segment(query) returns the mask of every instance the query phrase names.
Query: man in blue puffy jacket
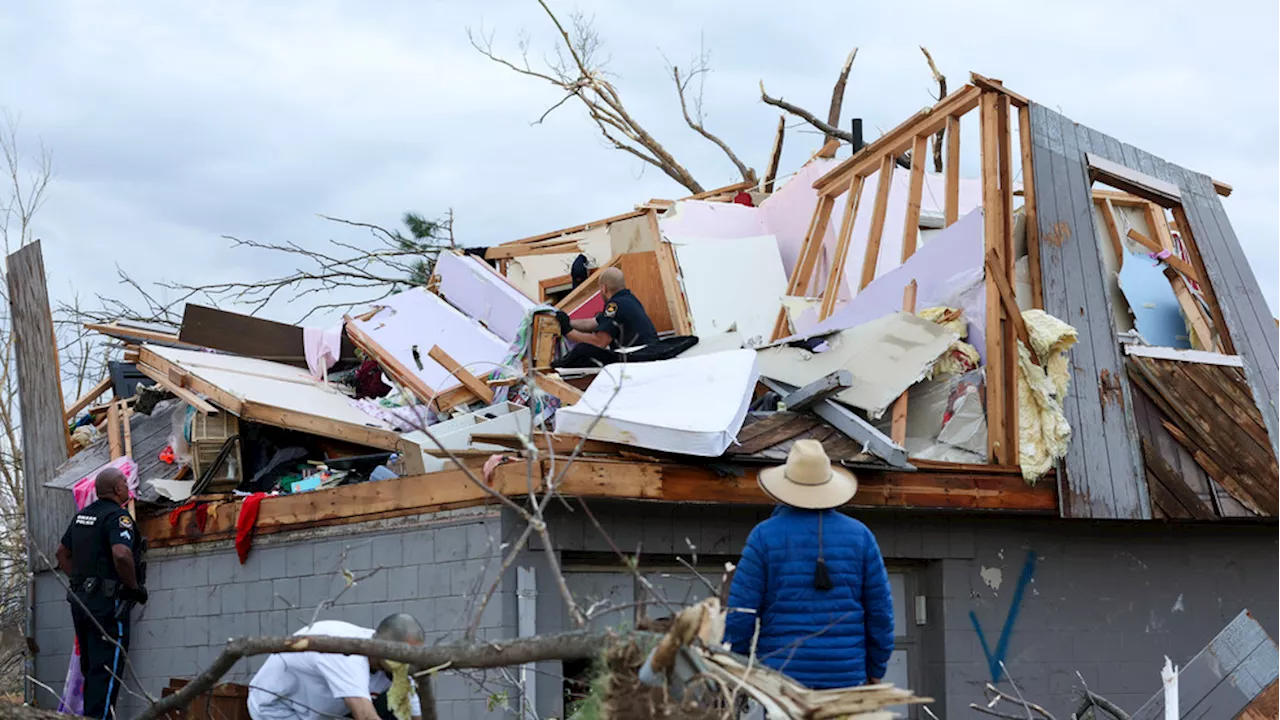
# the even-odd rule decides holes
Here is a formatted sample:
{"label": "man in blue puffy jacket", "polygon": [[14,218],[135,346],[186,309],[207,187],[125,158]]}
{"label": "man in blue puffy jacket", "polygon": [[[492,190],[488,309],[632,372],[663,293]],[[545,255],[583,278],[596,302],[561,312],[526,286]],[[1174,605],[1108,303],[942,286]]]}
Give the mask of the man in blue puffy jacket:
{"label": "man in blue puffy jacket", "polygon": [[857,491],[857,481],[850,472],[832,465],[820,442],[806,439],[795,442],[785,465],[760,472],[759,485],[780,504],[771,517],[752,529],[731,584],[725,638],[735,652],[746,655],[751,652],[754,637],[757,660],[816,690],[881,682],[894,646],[894,625],[891,593],[884,562],[874,536],[865,525],[835,509],[849,502]]}

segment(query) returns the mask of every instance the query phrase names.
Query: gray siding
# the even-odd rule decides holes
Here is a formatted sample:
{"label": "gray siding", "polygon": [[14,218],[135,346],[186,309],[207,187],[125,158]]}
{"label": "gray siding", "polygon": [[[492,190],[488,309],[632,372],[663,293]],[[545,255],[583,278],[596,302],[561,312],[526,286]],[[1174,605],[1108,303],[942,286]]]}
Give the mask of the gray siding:
{"label": "gray siding", "polygon": [[[342,568],[363,579],[343,593],[334,607],[319,612],[318,619],[340,619],[370,628],[391,612],[410,612],[428,629],[428,641],[458,639],[478,604],[474,598],[488,588],[500,565],[501,521],[495,512],[461,511],[395,521],[257,539],[246,564],[240,566],[233,547],[223,543],[196,553],[155,551],[148,567],[149,604],[135,613],[130,658],[142,689],[157,697],[170,678],[191,677],[214,659],[228,638],[257,635],[286,636],[310,622],[320,601],[337,596],[343,589]],[[36,662],[37,679],[61,693],[74,637],[64,590],[47,571],[37,576],[36,638],[41,649]],[[506,688],[498,675],[444,673],[437,678],[435,687],[441,718],[499,717],[501,712],[486,713],[489,696]],[[514,605],[508,601],[514,591],[505,582],[486,609],[480,639],[506,638],[515,634]],[[266,657],[241,661],[225,679],[246,684]],[[125,718],[137,713],[143,700],[123,692],[117,709]],[[36,695],[41,707],[56,707],[57,701],[43,689]]]}
{"label": "gray siding", "polygon": [[[1275,448],[1277,437],[1277,332],[1269,308],[1208,177],[1177,166],[1083,126],[1043,106],[1031,104],[1032,149],[1042,247],[1042,275],[1046,311],[1076,326],[1081,339],[1072,351],[1073,379],[1064,408],[1074,434],[1060,482],[1064,516],[1096,518],[1150,518],[1151,510],[1140,462],[1141,454],[1130,409],[1134,406],[1106,290],[1103,264],[1098,254],[1085,152],[1091,152],[1142,173],[1179,186],[1190,229],[1203,258],[1237,352],[1244,360],[1246,371]],[[1099,391],[1106,378],[1120,386],[1119,394]]]}
{"label": "gray siding", "polygon": [[[1074,434],[1064,462],[1065,474],[1059,477],[1060,501],[1064,516],[1099,518],[1150,518],[1150,509],[1138,448],[1131,439],[1136,434],[1133,419],[1127,411],[1132,405],[1104,278],[1105,269],[1098,253],[1089,179],[1084,164],[1084,153],[1092,148],[1088,131],[1046,108],[1033,104],[1030,110],[1037,209],[1041,241],[1041,266],[1045,311],[1077,328],[1079,340],[1069,353],[1073,372],[1064,411]],[[1100,391],[1102,384],[1121,383],[1120,397]]]}

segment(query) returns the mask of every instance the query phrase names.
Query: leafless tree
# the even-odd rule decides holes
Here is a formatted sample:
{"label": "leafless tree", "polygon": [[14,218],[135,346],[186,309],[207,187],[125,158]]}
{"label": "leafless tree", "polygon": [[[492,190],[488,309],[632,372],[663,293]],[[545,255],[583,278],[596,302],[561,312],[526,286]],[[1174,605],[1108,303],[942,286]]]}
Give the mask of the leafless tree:
{"label": "leafless tree", "polygon": [[[568,29],[543,0],[536,0],[556,29],[559,38],[553,59],[547,59],[544,67],[535,68],[529,58],[531,46],[527,35],[518,40],[519,60],[512,60],[499,54],[494,47],[492,34],[468,29],[468,38],[475,49],[491,60],[521,75],[545,81],[558,89],[563,96],[540,115],[535,124],[540,123],[553,111],[571,101],[579,102],[604,139],[611,147],[627,153],[658,169],[694,194],[702,193],[704,188],[689,170],[660,142],[655,138],[627,108],[620,92],[610,79],[611,74],[606,70],[607,59],[602,57],[603,41],[590,18],[579,12],[570,14]],[[703,54],[683,76],[675,67],[671,69],[687,124],[696,132],[723,150],[745,181],[755,181],[755,172],[739,159],[723,140],[706,130],[699,95],[694,104],[694,113],[689,112],[686,94],[690,81],[708,73],[707,54]]]}
{"label": "leafless tree", "polygon": [[[926,59],[934,80],[938,87],[937,101],[945,98],[947,94],[947,79],[938,69],[929,51],[923,46],[919,46]],[[943,148],[945,137],[945,127],[939,129],[933,140],[933,149],[934,171],[941,174],[944,170],[943,155]]]}

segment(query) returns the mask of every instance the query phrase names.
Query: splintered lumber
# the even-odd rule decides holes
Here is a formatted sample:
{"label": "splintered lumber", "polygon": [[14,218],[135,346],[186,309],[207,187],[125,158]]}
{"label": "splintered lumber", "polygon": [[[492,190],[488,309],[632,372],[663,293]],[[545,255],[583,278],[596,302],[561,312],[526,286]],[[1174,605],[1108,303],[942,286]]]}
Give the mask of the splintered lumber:
{"label": "splintered lumber", "polygon": [[168,369],[162,370],[151,366],[140,359],[136,366],[139,371],[146,375],[159,386],[170,392],[203,414],[214,414],[218,412],[218,408],[208,402],[191,390],[176,384],[170,379]]}
{"label": "splintered lumber", "polygon": [[1196,240],[1191,230],[1191,226],[1181,205],[1176,205],[1171,211],[1181,233],[1184,247],[1190,259],[1190,264],[1195,270],[1195,276],[1202,279],[1196,282],[1211,312],[1214,326],[1219,330],[1217,339],[1220,351],[1226,354],[1236,354],[1236,350],[1216,293],[1208,274]]}
{"label": "splintered lumber", "polygon": [[90,405],[93,401],[112,388],[113,384],[109,374],[66,409],[64,416],[65,420],[70,421],[83,410]]}
{"label": "splintered lumber", "polygon": [[[986,348],[987,368],[986,373],[988,440],[988,461],[1000,464],[1008,464],[1014,459],[1005,443],[1008,433],[1007,423],[1012,420],[1007,413],[1006,365],[1003,361],[1002,324],[1002,306],[995,277],[999,272],[985,271],[986,295]],[[988,93],[981,96],[980,117],[982,198],[986,217],[999,218],[1001,213],[998,170],[999,145],[997,136],[996,95]],[[987,221],[984,225],[986,251],[998,254],[995,264],[997,271],[1003,266],[1000,236],[1003,223]]]}
{"label": "splintered lumber", "polygon": [[1215,347],[1212,332],[1205,311],[1190,289],[1185,278],[1171,267],[1166,267],[1162,272],[1170,283],[1179,305],[1192,331],[1193,346],[1197,349],[1212,351]]}
{"label": "splintered lumber", "polygon": [[806,408],[836,392],[852,386],[852,374],[847,370],[839,370],[829,374],[782,397],[780,402],[789,411],[796,411]]}
{"label": "splintered lumber", "polygon": [[[1199,276],[1191,266],[1179,257],[1170,251],[1169,255],[1160,260],[1195,282],[1200,283]],[[1167,250],[1150,238],[1141,233],[1136,229],[1130,229],[1127,234],[1129,238],[1146,247],[1154,253],[1160,253]]]}
{"label": "splintered lumber", "polygon": [[565,382],[556,374],[547,374],[535,371],[535,382],[540,389],[557,398],[565,405],[572,405],[581,399],[583,392]]}
{"label": "splintered lumber", "polygon": [[449,372],[482,401],[486,404],[493,403],[494,391],[486,384],[458,363],[441,348],[437,345],[432,347],[428,354],[430,358],[436,362]]}
{"label": "splintered lumber", "polygon": [[122,401],[119,403],[123,434],[124,454],[128,456],[132,457],[133,451],[131,436],[131,422],[132,408]]}
{"label": "splintered lumber", "polygon": [[1116,257],[1118,267],[1122,267],[1126,258],[1126,254],[1118,226],[1115,217],[1115,208],[1110,198],[1095,201],[1102,214],[1109,238]]}
{"label": "splintered lumber", "polygon": [[1029,105],[1030,101],[1025,97],[1006,88],[999,79],[985,77],[976,73],[971,72],[971,82],[976,86],[984,90],[998,93],[1004,96],[1003,101],[1009,102],[1021,108]]}
{"label": "splintered lumber", "polygon": [[347,334],[355,345],[376,362],[388,377],[417,397],[420,402],[430,403],[436,395],[435,391],[395,357],[393,353],[387,351],[355,323],[350,316],[344,316],[344,322]]}
{"label": "splintered lumber", "polygon": [[543,313],[534,316],[532,338],[534,367],[539,370],[545,370],[550,368],[553,361],[553,357],[557,341],[560,337],[559,323],[555,316]]}
{"label": "splintered lumber", "polygon": [[782,114],[779,119],[772,151],[763,182],[762,188],[764,193],[773,193],[774,185],[778,171],[782,152],[786,126],[786,114]]}
{"label": "splintered lumber", "polygon": [[[891,419],[891,438],[897,445],[903,445],[906,437],[906,432],[908,405],[908,397],[909,391],[904,391],[897,399],[893,405]],[[903,311],[910,313],[915,313],[918,288],[917,282],[914,278],[904,289]]]}
{"label": "splintered lumber", "polygon": [[118,459],[125,454],[121,439],[120,419],[121,419],[120,407],[118,403],[113,402],[108,406],[107,423],[107,431],[109,447],[112,460]]}
{"label": "splintered lumber", "polygon": [[1008,317],[1008,321],[1012,323],[1016,336],[1028,350],[1032,362],[1036,365],[1041,365],[1035,350],[1030,343],[1029,333],[1016,302],[1013,290],[1009,284],[1008,280],[995,264],[995,254],[994,250],[988,253],[986,264],[986,272],[993,277],[1000,296],[1000,300]]}

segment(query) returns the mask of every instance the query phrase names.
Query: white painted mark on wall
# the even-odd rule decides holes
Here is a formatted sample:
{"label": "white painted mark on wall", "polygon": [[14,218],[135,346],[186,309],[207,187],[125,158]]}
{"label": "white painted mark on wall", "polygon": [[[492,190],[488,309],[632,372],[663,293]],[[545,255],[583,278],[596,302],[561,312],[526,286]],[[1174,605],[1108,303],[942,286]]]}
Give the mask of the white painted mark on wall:
{"label": "white painted mark on wall", "polygon": [[1179,594],[1172,608],[1171,612],[1181,612],[1185,610],[1184,603],[1184,599],[1183,594]]}
{"label": "white painted mark on wall", "polygon": [[979,572],[985,584],[994,591],[999,591],[1003,581],[1003,573],[1001,569],[996,567],[990,567],[983,566]]}

